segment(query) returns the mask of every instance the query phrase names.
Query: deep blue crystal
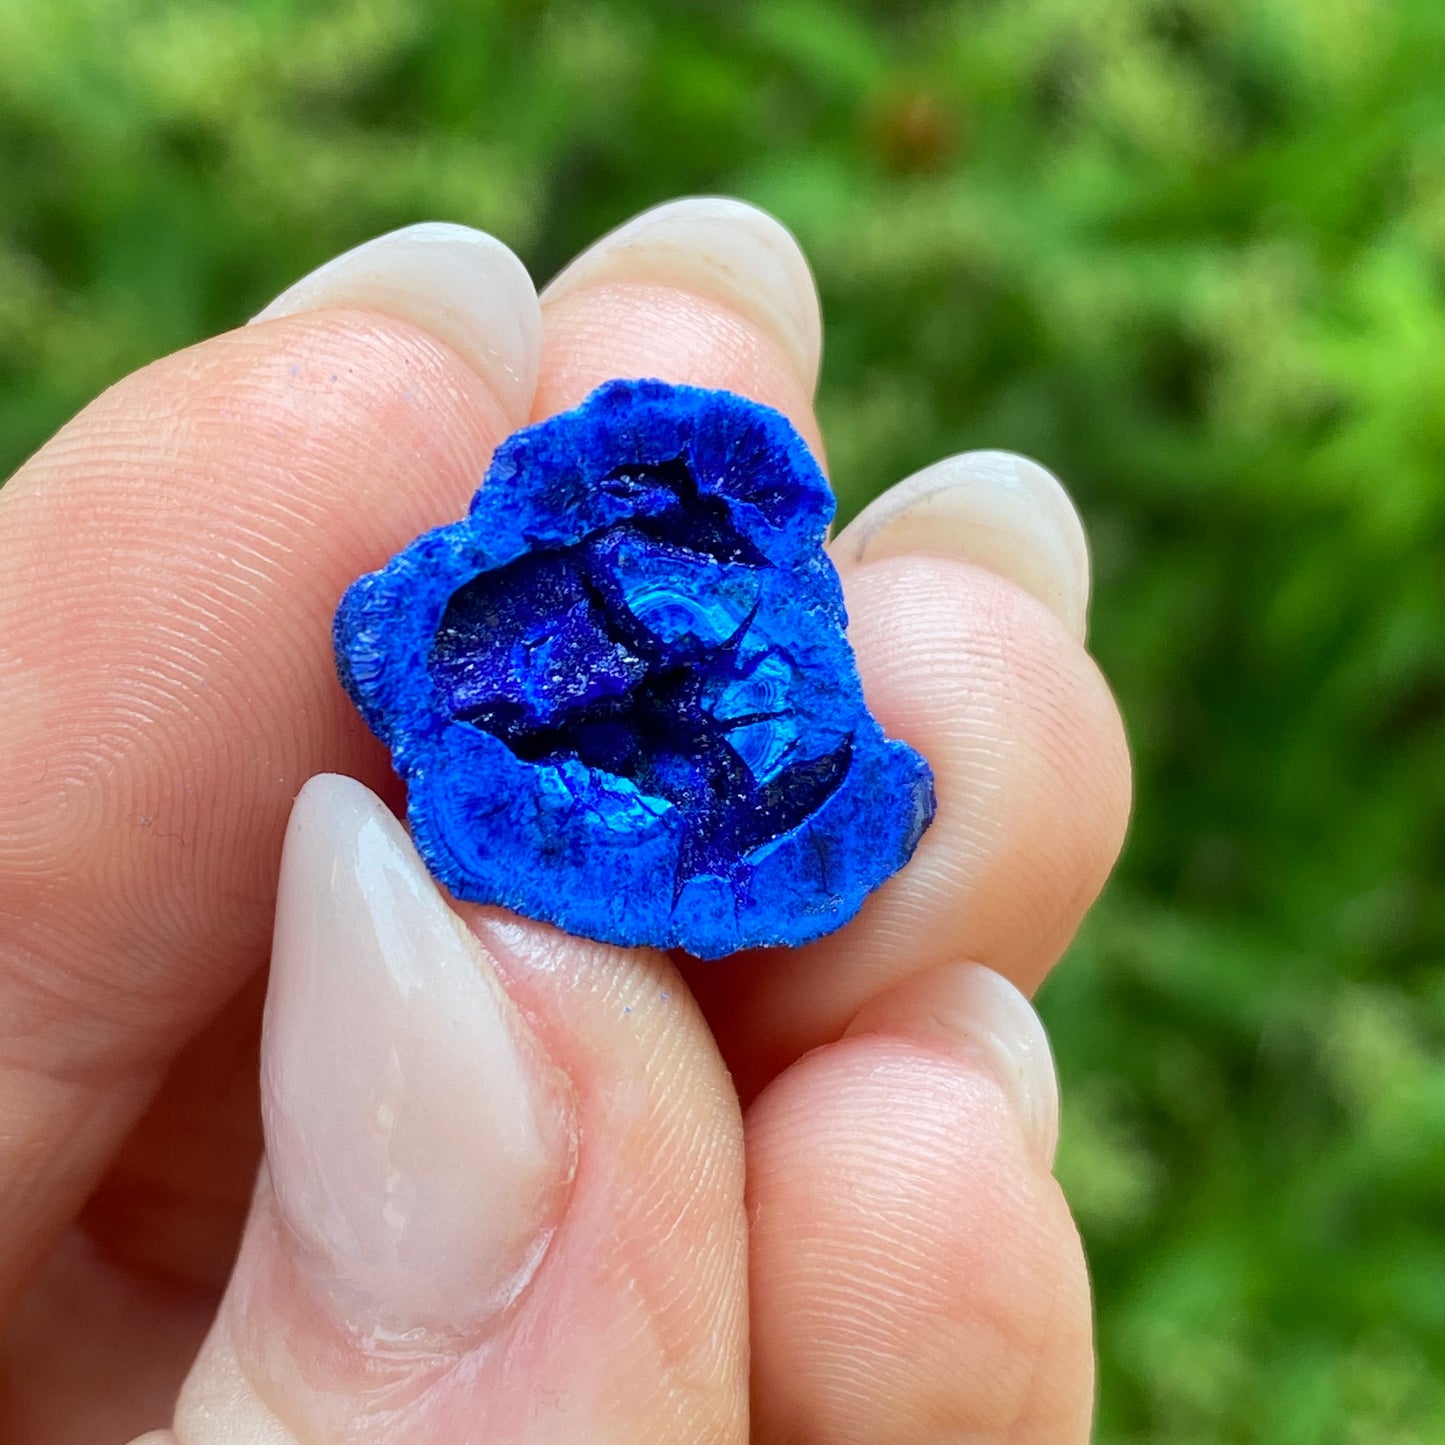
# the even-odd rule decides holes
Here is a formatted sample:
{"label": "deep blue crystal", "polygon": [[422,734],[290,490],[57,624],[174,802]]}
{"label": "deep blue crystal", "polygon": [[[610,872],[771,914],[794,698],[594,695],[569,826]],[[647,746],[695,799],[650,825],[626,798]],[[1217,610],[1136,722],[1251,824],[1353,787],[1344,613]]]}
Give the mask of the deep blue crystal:
{"label": "deep blue crystal", "polygon": [[806,445],[781,414],[732,394],[646,381],[615,381],[598,389],[574,410],[517,433],[500,447],[465,520],[428,533],[349,589],[335,618],[340,677],[408,784],[411,831],[430,868],[458,897],[498,904],[611,943],[671,945],[711,958],[751,945],[806,942],[847,922],[866,895],[907,860],[933,813],[932,775],[917,752],[884,736],[862,702],[837,576],[821,548],[833,499]]}

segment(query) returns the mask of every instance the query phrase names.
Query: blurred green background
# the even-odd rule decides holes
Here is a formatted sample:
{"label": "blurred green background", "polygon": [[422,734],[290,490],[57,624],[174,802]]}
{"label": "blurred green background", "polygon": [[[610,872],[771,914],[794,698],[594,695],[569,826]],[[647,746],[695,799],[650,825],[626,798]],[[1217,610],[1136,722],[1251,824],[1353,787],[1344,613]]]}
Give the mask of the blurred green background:
{"label": "blurred green background", "polygon": [[500,234],[543,280],[577,248],[636,209],[679,193],[722,190],[762,203],[795,230],[815,263],[829,328],[819,404],[845,516],[894,479],[944,453],[987,445],[1035,454],[1064,476],[1087,518],[1097,569],[1092,645],[1119,693],[1138,761],[1138,814],[1119,874],[1041,1002],[1058,1049],[1067,1107],[1060,1172],[1079,1216],[1097,1282],[1101,1362],[1099,1442],[1404,1445],[1445,1440],[1445,888],[1445,6],[1438,0],[1044,0],[590,4],[260,0],[0,0],[0,476],[102,386],[156,355],[238,323],[311,265],[372,234],[422,217],[463,220]]}

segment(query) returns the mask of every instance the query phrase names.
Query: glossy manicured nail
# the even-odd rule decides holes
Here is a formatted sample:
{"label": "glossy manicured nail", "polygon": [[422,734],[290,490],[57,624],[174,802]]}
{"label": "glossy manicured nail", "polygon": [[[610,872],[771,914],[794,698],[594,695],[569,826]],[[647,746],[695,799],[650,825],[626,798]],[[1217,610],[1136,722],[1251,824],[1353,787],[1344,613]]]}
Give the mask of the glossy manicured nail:
{"label": "glossy manicured nail", "polygon": [[541,317],[534,286],[522,262],[501,242],[487,233],[452,223],[422,223],[384,234],[333,258],[291,286],[253,318],[253,322],[332,308],[363,308],[413,323],[454,348],[490,382],[511,416],[526,417],[535,391],[541,348]]}
{"label": "glossy manicured nail", "polygon": [[533,1272],[555,1226],[573,1168],[574,1122],[569,1087],[501,986],[484,948],[445,903],[400,825],[374,795],[351,779],[323,774],[305,785],[293,810],[283,857],[263,1049],[263,1101],[269,1175],[303,1272],[349,1322],[383,1330],[464,1332],[513,1299]]}
{"label": "glossy manicured nail", "polygon": [[836,558],[857,563],[902,554],[953,556],[985,567],[1011,580],[1047,605],[1081,642],[1085,636],[1089,586],[1089,559],[1085,535],[1078,513],[1063,486],[1048,470],[1026,457],[1003,451],[975,451],[946,458],[896,484],[868,505],[838,536],[831,547]]}
{"label": "glossy manicured nail", "polygon": [[675,286],[731,305],[781,344],[809,388],[816,384],[821,352],[821,318],[816,288],[806,259],[793,235],[771,215],[747,203],[727,197],[694,197],[666,203],[637,215],[581,253],[544,290],[542,299],[550,301],[584,287],[622,281],[646,281]]}
{"label": "glossy manicured nail", "polygon": [[1047,1169],[1052,1167],[1059,1131],[1059,1098],[1057,1078],[1047,1035],[1035,1010],[1021,992],[1003,976],[979,964],[960,962],[929,969],[891,990],[867,1005],[846,1032],[893,1034],[936,1042],[950,1048],[974,1048],[1012,1099],[1031,1150]]}

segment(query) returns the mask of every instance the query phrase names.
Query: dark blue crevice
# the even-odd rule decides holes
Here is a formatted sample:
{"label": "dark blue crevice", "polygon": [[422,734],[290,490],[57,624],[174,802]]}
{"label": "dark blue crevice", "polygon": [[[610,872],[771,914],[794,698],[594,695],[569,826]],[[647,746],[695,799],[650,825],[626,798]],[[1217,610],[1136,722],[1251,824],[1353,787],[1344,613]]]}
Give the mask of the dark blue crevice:
{"label": "dark blue crevice", "polygon": [[[742,888],[747,854],[796,828],[842,783],[851,761],[851,738],[822,756],[798,758],[799,733],[788,697],[791,660],[754,633],[760,573],[770,565],[717,499],[701,497],[683,457],[657,465],[617,469],[603,482],[637,509],[629,520],[599,530],[571,547],[535,551],[477,577],[453,594],[436,637],[429,666],[449,717],[499,737],[520,760],[537,765],[572,761],[635,784],[642,793],[674,804],[685,822],[677,885],[700,873],[726,877]],[[762,660],[772,668],[765,707],[745,705]]]}

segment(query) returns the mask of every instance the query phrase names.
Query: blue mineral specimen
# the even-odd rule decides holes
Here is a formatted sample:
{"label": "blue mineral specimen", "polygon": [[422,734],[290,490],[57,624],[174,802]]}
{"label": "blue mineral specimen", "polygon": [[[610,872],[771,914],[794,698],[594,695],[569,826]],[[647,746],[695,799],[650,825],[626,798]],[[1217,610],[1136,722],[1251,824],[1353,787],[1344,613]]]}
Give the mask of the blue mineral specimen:
{"label": "blue mineral specimen", "polygon": [[834,500],[806,444],[781,414],[734,394],[649,381],[609,381],[574,410],[517,432],[499,448],[465,519],[425,534],[345,593],[334,631],[341,680],[408,784],[411,833],[433,873],[459,898],[498,904],[604,942],[680,947],[707,959],[755,945],[804,943],[838,928],[911,854],[934,811],[931,772],[908,745],[887,739],[863,703],[838,578],[822,547]]}

